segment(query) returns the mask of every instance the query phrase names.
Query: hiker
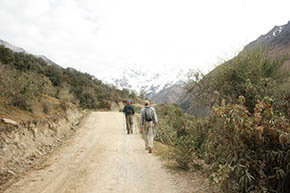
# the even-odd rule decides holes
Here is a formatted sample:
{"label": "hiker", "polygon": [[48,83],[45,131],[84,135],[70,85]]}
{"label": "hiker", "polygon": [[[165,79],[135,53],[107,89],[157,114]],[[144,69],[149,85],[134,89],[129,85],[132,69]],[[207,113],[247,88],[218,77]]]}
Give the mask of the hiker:
{"label": "hiker", "polygon": [[144,104],[145,106],[145,107],[141,109],[141,113],[140,122],[141,130],[144,134],[145,142],[145,150],[148,150],[149,153],[152,153],[154,136],[154,129],[157,125],[158,122],[156,112],[154,108],[149,106],[149,101],[146,100]]}
{"label": "hiker", "polygon": [[133,132],[133,116],[135,113],[134,107],[131,104],[131,100],[128,100],[127,103],[123,109],[123,111],[125,114],[126,120],[126,124],[127,134],[132,134]]}

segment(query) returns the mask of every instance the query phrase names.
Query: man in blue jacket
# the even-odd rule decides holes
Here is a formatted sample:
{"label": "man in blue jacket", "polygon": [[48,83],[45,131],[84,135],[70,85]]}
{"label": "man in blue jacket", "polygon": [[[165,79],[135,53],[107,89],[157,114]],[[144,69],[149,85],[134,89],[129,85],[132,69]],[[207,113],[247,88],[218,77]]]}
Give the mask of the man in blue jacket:
{"label": "man in blue jacket", "polygon": [[127,103],[123,109],[124,114],[125,112],[126,122],[127,134],[132,134],[133,132],[133,116],[135,113],[134,107],[131,104],[131,100],[128,100]]}

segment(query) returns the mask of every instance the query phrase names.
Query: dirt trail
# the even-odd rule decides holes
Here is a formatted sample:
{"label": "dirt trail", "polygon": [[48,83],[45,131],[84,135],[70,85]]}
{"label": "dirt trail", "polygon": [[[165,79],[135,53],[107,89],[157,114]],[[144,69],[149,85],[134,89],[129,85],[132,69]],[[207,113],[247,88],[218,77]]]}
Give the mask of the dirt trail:
{"label": "dirt trail", "polygon": [[147,153],[144,149],[144,143],[139,134],[127,135],[124,126],[124,119],[122,113],[110,112],[94,112],[85,120],[73,139],[69,141],[61,148],[54,153],[44,164],[45,166],[30,172],[23,178],[6,190],[5,193],[110,193],[163,193],[178,193],[183,191],[175,184],[172,176],[161,166],[161,162],[153,155]]}

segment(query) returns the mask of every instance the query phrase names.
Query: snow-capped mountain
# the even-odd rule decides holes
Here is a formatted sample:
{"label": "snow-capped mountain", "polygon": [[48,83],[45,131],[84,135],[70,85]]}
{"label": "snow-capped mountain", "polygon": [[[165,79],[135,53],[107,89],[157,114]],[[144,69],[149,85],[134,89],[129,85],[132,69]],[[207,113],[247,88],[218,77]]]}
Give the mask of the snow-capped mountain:
{"label": "snow-capped mountain", "polygon": [[245,47],[245,49],[251,48],[258,47],[266,48],[270,56],[279,56],[288,55],[290,50],[290,20],[287,24],[280,26],[276,26],[270,30],[267,34],[263,35],[262,35],[256,40],[252,42]]}
{"label": "snow-capped mountain", "polygon": [[139,94],[145,94],[145,97],[150,99],[154,99],[154,95],[155,96],[162,90],[168,89],[174,85],[175,86],[181,86],[184,82],[186,75],[182,70],[165,70],[162,72],[156,72],[154,73],[138,69],[135,67],[131,68],[130,68],[123,71],[121,78],[112,78],[109,82],[121,89],[127,89],[136,91]]}

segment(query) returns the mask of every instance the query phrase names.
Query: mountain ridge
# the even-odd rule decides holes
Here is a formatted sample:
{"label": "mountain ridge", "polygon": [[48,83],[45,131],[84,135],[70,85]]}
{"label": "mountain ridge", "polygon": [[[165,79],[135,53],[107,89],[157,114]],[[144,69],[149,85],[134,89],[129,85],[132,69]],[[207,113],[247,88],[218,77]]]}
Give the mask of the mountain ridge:
{"label": "mountain ridge", "polygon": [[[112,78],[108,81],[112,84],[121,89],[126,89],[134,91],[138,94],[142,94],[146,98],[147,98],[156,102],[155,97],[160,91],[168,89],[173,86],[176,87],[180,87],[184,82],[185,73],[181,70],[172,72],[166,71],[161,72],[163,73],[155,72],[153,73],[133,67],[132,68],[128,68],[122,72],[122,76],[119,78]],[[170,101],[165,101],[168,102]]]}
{"label": "mountain ridge", "polygon": [[38,58],[41,58],[42,59],[50,65],[53,65],[60,66],[58,65],[53,61],[47,57],[43,55],[38,55],[32,54],[28,52],[24,49],[11,44],[8,42],[0,39],[0,45],[2,45],[7,48],[11,49],[12,51],[20,53],[22,52],[28,54],[30,54]]}
{"label": "mountain ridge", "polygon": [[274,26],[270,31],[265,34],[260,36],[255,40],[246,45],[244,49],[245,50],[257,47],[259,47],[266,50],[270,56],[276,56],[280,57],[290,53],[290,20],[287,24],[279,26]]}

